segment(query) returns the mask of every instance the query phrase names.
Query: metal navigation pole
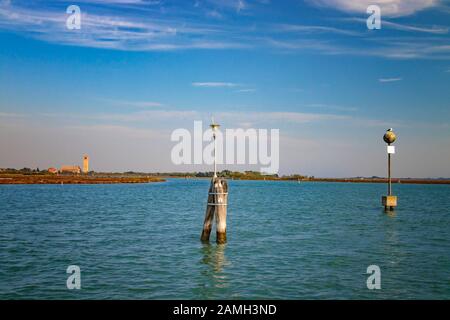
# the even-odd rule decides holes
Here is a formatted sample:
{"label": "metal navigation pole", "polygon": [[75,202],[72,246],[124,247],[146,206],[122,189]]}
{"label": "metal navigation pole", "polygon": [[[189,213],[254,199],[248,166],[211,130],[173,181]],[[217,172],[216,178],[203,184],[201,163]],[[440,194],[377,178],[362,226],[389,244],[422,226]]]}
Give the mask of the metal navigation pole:
{"label": "metal navigation pole", "polygon": [[382,203],[386,210],[393,210],[397,205],[397,197],[392,195],[392,188],[391,165],[391,155],[395,153],[395,146],[391,145],[396,141],[396,134],[394,133],[392,128],[389,128],[383,137],[383,140],[387,143],[388,165],[388,195],[382,197]]}

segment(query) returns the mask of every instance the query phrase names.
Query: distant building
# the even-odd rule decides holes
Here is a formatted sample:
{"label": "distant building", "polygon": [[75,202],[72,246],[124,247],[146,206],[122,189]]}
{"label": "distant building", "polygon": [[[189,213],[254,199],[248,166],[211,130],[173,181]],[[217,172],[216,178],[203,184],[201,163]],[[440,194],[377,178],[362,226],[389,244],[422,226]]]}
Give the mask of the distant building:
{"label": "distant building", "polygon": [[58,170],[56,168],[52,167],[48,169],[48,172],[53,174],[57,174],[58,172]]}
{"label": "distant building", "polygon": [[81,172],[81,168],[78,166],[62,166],[60,172],[63,173],[80,174]]}
{"label": "distant building", "polygon": [[86,174],[89,172],[89,157],[88,155],[84,155],[83,158],[83,173]]}

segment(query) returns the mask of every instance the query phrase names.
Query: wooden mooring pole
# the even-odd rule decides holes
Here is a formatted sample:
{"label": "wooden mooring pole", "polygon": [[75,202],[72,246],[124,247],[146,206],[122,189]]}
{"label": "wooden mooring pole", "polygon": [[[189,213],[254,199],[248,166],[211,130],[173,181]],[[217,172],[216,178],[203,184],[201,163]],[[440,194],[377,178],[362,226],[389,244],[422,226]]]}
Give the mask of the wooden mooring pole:
{"label": "wooden mooring pole", "polygon": [[201,239],[204,242],[208,242],[212,228],[214,216],[216,220],[216,242],[219,244],[223,244],[227,242],[226,231],[227,201],[228,193],[228,188],[227,181],[223,178],[217,177],[216,141],[216,133],[220,125],[214,122],[212,118],[211,128],[213,133],[214,145],[214,174],[210,185],[204,223]]}
{"label": "wooden mooring pole", "polygon": [[228,187],[226,179],[217,177],[216,176],[212,178],[209,190],[208,198],[204,222],[203,229],[201,237],[201,241],[208,242],[209,240],[214,218],[216,219],[216,243],[221,244],[226,243],[227,239],[226,232],[227,201],[228,195]]}

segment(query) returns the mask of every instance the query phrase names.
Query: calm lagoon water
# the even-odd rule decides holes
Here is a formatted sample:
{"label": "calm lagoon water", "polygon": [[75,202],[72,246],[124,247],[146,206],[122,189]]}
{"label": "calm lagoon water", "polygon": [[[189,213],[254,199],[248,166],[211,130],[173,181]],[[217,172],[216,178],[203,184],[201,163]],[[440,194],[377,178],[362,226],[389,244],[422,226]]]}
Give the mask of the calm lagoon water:
{"label": "calm lagoon water", "polygon": [[[172,179],[164,183],[129,185],[0,185],[0,299],[310,299],[450,299],[450,186],[428,185],[394,185],[394,191],[399,197],[399,207],[394,216],[385,214],[380,207],[380,198],[387,186],[379,184],[312,183],[254,181],[229,181],[228,245],[202,245],[199,240],[203,221],[209,180]],[[81,290],[67,290],[66,285],[68,265],[78,265],[81,269]],[[366,268],[374,264],[381,268],[381,290],[368,290]]]}

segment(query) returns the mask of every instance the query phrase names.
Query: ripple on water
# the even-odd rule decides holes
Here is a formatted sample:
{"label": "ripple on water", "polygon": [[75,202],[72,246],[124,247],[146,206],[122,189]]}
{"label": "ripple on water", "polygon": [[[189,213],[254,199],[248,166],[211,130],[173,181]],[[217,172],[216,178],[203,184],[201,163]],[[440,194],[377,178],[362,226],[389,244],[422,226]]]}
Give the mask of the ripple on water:
{"label": "ripple on water", "polygon": [[[400,206],[394,215],[385,215],[378,204],[386,186],[374,184],[361,184],[229,181],[230,190],[228,213],[228,244],[219,246],[214,243],[205,246],[199,242],[209,181],[205,180],[185,180],[181,179],[155,184],[121,185],[56,185],[0,186],[0,299],[223,299],[406,299],[447,299],[450,295],[450,235],[448,231],[450,199],[448,186],[418,185],[397,185],[396,190],[400,200]],[[82,275],[82,291],[66,290],[66,267],[72,264],[80,265]],[[382,290],[377,292],[366,289],[366,268],[373,263],[382,269]],[[422,193],[431,195],[432,203],[422,203]]]}

